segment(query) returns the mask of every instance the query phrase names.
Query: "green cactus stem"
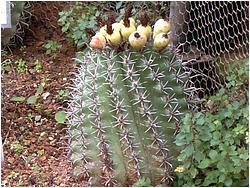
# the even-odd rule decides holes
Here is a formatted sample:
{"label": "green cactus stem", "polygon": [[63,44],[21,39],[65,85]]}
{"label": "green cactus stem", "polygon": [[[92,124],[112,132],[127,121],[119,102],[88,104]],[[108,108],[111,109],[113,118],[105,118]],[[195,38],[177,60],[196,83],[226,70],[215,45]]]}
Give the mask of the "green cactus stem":
{"label": "green cactus stem", "polygon": [[83,59],[77,59],[81,64],[72,88],[72,95],[68,114],[70,127],[69,131],[71,138],[70,146],[71,150],[71,158],[73,162],[75,175],[84,176],[89,183],[89,186],[130,186],[142,177],[149,177],[154,185],[162,183],[170,185],[173,180],[172,173],[175,166],[175,158],[178,154],[173,144],[176,131],[183,113],[189,110],[186,95],[191,96],[192,92],[192,88],[187,88],[189,80],[188,75],[181,66],[181,61],[171,52],[167,49],[159,53],[153,51],[152,48],[147,47],[143,53],[138,52],[124,51],[118,53],[112,49],[108,49],[104,51],[91,51],[87,53]]}

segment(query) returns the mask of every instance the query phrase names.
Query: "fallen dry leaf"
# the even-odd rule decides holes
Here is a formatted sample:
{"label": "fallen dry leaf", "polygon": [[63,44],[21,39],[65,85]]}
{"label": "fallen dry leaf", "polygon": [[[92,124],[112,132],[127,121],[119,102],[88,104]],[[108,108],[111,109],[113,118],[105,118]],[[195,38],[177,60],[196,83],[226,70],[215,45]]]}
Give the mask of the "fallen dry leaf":
{"label": "fallen dry leaf", "polygon": [[46,92],[42,94],[43,99],[46,100],[46,98],[51,94],[48,92]]}
{"label": "fallen dry leaf", "polygon": [[15,162],[15,158],[13,157],[8,157],[7,161],[11,164],[13,164]]}

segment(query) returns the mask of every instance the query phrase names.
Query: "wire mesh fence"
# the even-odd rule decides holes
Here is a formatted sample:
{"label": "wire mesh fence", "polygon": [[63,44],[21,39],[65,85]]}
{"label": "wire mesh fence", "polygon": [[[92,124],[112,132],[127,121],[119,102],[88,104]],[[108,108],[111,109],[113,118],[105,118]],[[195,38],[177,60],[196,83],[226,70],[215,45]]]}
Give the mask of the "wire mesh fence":
{"label": "wire mesh fence", "polygon": [[192,83],[198,90],[198,97],[201,98],[205,96],[214,94],[225,82],[225,77],[230,74],[229,65],[238,60],[248,58],[249,44],[248,34],[249,32],[249,12],[248,14],[249,5],[248,1],[193,1],[191,2],[171,2],[170,9],[170,17],[172,29],[171,34],[174,49],[182,56],[182,63],[191,73],[191,79]]}

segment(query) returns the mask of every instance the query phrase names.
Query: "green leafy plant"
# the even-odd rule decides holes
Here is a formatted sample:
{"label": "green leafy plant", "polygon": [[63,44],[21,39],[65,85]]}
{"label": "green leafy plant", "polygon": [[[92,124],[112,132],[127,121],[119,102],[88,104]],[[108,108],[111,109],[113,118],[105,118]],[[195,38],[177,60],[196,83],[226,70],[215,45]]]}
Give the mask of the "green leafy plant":
{"label": "green leafy plant", "polygon": [[133,184],[133,187],[152,187],[150,178],[148,178],[142,177],[142,178],[137,181],[137,182]]}
{"label": "green leafy plant", "polygon": [[15,96],[11,98],[10,101],[11,102],[24,102],[25,101],[25,97],[19,96]]}
{"label": "green leafy plant", "polygon": [[20,174],[14,171],[11,171],[9,175],[8,176],[9,179],[13,179],[18,177],[19,175]]}
{"label": "green leafy plant", "polygon": [[88,37],[87,34],[86,29],[91,29],[95,31],[99,29],[97,25],[96,17],[100,15],[100,13],[95,5],[91,5],[85,6],[80,2],[77,2],[77,3],[69,8],[69,10],[65,10],[59,13],[59,17],[60,17],[58,21],[59,24],[62,28],[62,32],[67,34],[69,41],[75,43],[79,49],[80,48],[83,47],[85,42],[87,42]]}
{"label": "green leafy plant", "polygon": [[56,96],[55,96],[57,100],[61,99],[62,98],[68,97],[69,95],[69,90],[59,90],[61,91],[57,91],[57,92]]}
{"label": "green leafy plant", "polygon": [[43,46],[46,50],[46,54],[53,54],[57,52],[62,46],[58,41],[48,40],[46,44],[43,45]]}
{"label": "green leafy plant", "polygon": [[37,60],[34,62],[35,66],[34,68],[36,72],[41,72],[41,70],[42,66],[40,61],[38,60]]}
{"label": "green leafy plant", "polygon": [[26,71],[27,70],[27,66],[25,60],[24,60],[21,58],[17,60],[13,63],[16,64],[17,64],[17,69],[18,73],[21,73]]}
{"label": "green leafy plant", "polygon": [[246,139],[248,136],[248,121],[249,117],[248,106],[248,60],[240,62],[237,66],[232,65],[232,73],[227,78],[227,86],[223,88],[214,96],[208,98],[206,106],[208,112],[204,113],[187,114],[183,121],[179,134],[176,137],[175,145],[182,147],[182,150],[178,158],[180,165],[176,170],[177,177],[176,186],[247,186],[249,179],[248,169],[249,159],[248,153],[249,153],[248,143]]}
{"label": "green leafy plant", "polygon": [[18,187],[24,187],[25,185],[24,180],[20,179],[19,179],[16,185]]}
{"label": "green leafy plant", "polygon": [[40,85],[38,87],[36,91],[35,95],[33,95],[27,98],[27,100],[25,97],[21,96],[15,96],[10,99],[10,102],[24,102],[26,100],[26,103],[31,105],[35,105],[36,109],[39,110],[40,110],[42,106],[38,103],[37,105],[37,100],[39,99],[41,94],[42,94],[43,90],[44,90],[45,82],[46,81],[42,80]]}
{"label": "green leafy plant", "polygon": [[42,104],[38,103],[36,105],[35,103],[35,108],[38,112],[39,111],[42,109]]}
{"label": "green leafy plant", "polygon": [[56,113],[55,116],[55,120],[59,123],[65,123],[66,119],[66,113],[62,111],[60,111]]}
{"label": "green leafy plant", "polygon": [[31,121],[34,116],[33,117],[32,113],[28,113],[26,117],[27,119]]}
{"label": "green leafy plant", "polygon": [[45,110],[44,111],[44,116],[49,119],[50,117],[51,119],[51,112],[47,109]]}
{"label": "green leafy plant", "polygon": [[27,98],[27,104],[34,105],[35,105],[36,110],[39,111],[42,107],[43,106],[39,103],[37,103],[38,99],[42,96],[40,96],[42,93],[44,89],[45,84],[44,80],[42,80],[40,85],[37,87],[35,95],[33,95]]}
{"label": "green leafy plant", "polygon": [[26,48],[26,46],[24,45],[19,48],[21,49],[19,49],[22,55],[22,57],[24,52]]}
{"label": "green leafy plant", "polygon": [[7,59],[1,62],[1,67],[2,73],[9,72],[13,71],[12,70],[12,68],[13,62],[9,59]]}
{"label": "green leafy plant", "polygon": [[15,151],[17,154],[21,154],[22,153],[24,149],[23,145],[22,145],[18,142],[14,142],[13,144],[12,142],[10,149]]}
{"label": "green leafy plant", "polygon": [[46,150],[42,149],[37,151],[37,156],[40,157],[44,155],[45,151]]}
{"label": "green leafy plant", "polygon": [[7,58],[8,56],[8,52],[3,50],[1,52],[1,57],[3,58]]}
{"label": "green leafy plant", "polygon": [[43,175],[42,176],[42,171],[43,171],[41,167],[38,163],[33,163],[31,169],[32,167],[32,171],[33,169],[35,173],[42,185],[43,183],[44,185],[45,179]]}
{"label": "green leafy plant", "polygon": [[27,104],[36,104],[38,97],[35,95],[30,96],[27,100]]}

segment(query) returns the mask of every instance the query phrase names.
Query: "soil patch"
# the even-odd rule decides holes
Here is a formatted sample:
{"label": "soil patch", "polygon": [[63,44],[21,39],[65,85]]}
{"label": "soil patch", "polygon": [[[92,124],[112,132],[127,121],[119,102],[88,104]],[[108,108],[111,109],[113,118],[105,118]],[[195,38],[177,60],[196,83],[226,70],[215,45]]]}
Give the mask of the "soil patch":
{"label": "soil patch", "polygon": [[[19,49],[13,50],[12,55],[2,56],[2,60],[9,59],[12,63],[20,59],[24,60],[28,70],[21,73],[17,71],[18,65],[14,63],[10,64],[10,69],[6,70],[2,67],[2,104],[1,133],[4,144],[4,154],[5,160],[1,178],[2,182],[5,186],[82,186],[87,185],[83,182],[78,182],[72,175],[72,167],[69,159],[67,146],[68,142],[67,137],[67,126],[56,122],[54,117],[56,112],[67,109],[67,97],[66,92],[72,78],[70,73],[75,71],[77,67],[73,62],[72,59],[77,51],[75,47],[68,44],[57,23],[58,18],[58,14],[64,7],[69,5],[69,3],[59,2],[38,2],[32,7],[33,20],[24,42],[24,46]],[[43,90],[36,104],[27,104],[27,102],[11,102],[12,97],[21,96],[27,98],[34,95],[42,84]],[[45,55],[46,50],[41,46],[49,40],[53,40],[59,42],[62,46],[55,54]],[[36,65],[35,61],[39,61],[41,65],[40,70]]]}

